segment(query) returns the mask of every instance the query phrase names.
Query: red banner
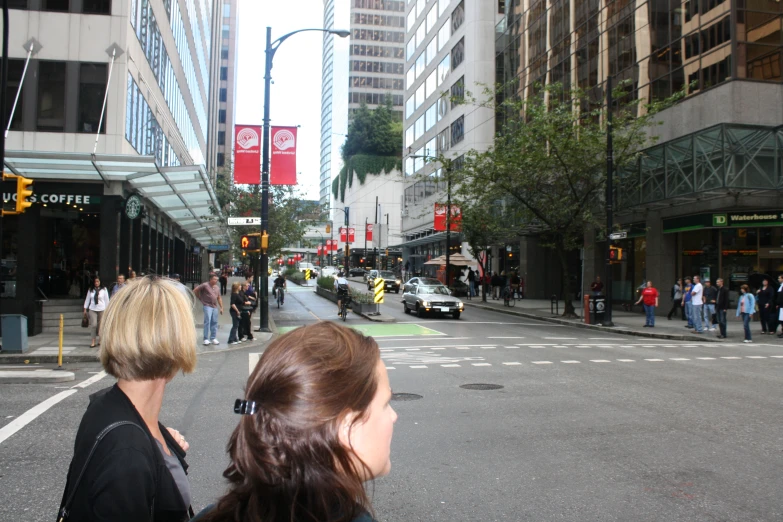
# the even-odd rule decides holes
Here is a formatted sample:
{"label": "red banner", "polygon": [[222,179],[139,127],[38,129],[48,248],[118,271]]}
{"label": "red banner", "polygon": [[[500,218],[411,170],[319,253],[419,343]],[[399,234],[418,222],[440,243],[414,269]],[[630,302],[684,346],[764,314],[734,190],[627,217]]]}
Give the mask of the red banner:
{"label": "red banner", "polygon": [[347,229],[344,227],[340,227],[339,231],[340,235],[340,241],[344,243],[348,241],[347,236]]}
{"label": "red banner", "polygon": [[329,249],[331,251],[337,251],[338,245],[338,240],[334,239],[333,240],[329,240],[331,243]]}
{"label": "red banner", "polygon": [[353,227],[349,227],[348,230],[348,242],[351,243],[355,242],[355,228]]}
{"label": "red banner", "polygon": [[321,245],[318,245],[317,248],[317,256],[321,256],[322,252],[322,248]]}
{"label": "red banner", "polygon": [[373,241],[373,233],[374,225],[368,223],[366,226],[366,241],[370,242]]}
{"label": "red banner", "polygon": [[235,136],[234,183],[239,184],[248,184],[259,185],[261,176],[261,127],[248,125],[235,125]]}
{"label": "red banner", "polygon": [[[436,203],[434,213],[434,227],[435,231],[445,231],[447,219],[446,210],[446,205]],[[461,215],[459,207],[452,205],[451,209],[450,226],[450,231],[460,231]]]}
{"label": "red banner", "polygon": [[272,127],[271,136],[271,152],[270,185],[296,185],[296,171],[297,127]]}

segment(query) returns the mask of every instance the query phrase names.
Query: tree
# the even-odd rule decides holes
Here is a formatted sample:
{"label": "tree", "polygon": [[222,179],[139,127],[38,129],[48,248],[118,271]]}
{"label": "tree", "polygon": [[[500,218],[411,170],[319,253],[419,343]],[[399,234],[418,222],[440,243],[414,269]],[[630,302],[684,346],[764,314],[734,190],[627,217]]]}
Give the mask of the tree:
{"label": "tree", "polygon": [[346,138],[341,150],[342,159],[346,162],[353,156],[358,154],[380,156],[401,156],[402,130],[402,125],[393,119],[391,100],[387,99],[386,103],[377,107],[371,112],[364,103],[353,114]]}
{"label": "tree", "polygon": [[[497,228],[505,229],[509,236],[538,235],[542,245],[553,249],[560,263],[565,303],[564,316],[574,317],[573,296],[568,270],[568,252],[583,246],[585,227],[605,228],[603,208],[607,158],[606,143],[605,106],[582,112],[579,108],[596,106],[586,90],[564,90],[560,84],[549,84],[524,100],[514,99],[504,101],[497,109],[499,113],[508,115],[496,136],[492,147],[484,152],[471,151],[466,154],[463,167],[455,172],[456,186],[455,195],[466,215],[483,212],[476,206],[499,205],[504,209],[496,215],[483,214]],[[630,168],[651,140],[646,131],[655,123],[654,115],[683,96],[683,91],[666,100],[642,106],[638,100],[631,100],[625,83],[621,83],[613,92],[614,99],[619,102],[613,116],[614,164],[618,171]]]}

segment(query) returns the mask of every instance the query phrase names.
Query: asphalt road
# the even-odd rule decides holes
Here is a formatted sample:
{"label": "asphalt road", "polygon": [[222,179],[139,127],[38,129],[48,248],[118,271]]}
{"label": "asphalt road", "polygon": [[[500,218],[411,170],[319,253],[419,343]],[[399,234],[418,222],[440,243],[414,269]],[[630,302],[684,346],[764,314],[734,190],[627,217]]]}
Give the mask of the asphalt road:
{"label": "asphalt road", "polygon": [[[767,521],[783,520],[781,432],[782,425],[780,376],[783,368],[783,345],[771,339],[769,344],[686,343],[601,334],[469,308],[460,318],[418,318],[403,314],[398,296],[391,294],[381,311],[398,319],[395,324],[377,324],[352,314],[345,324],[374,335],[381,348],[395,393],[420,395],[420,399],[394,401],[399,416],[394,435],[391,474],[370,486],[378,519],[382,522],[439,521]],[[30,408],[65,390],[53,386],[3,385],[0,393],[0,521],[52,520],[59,504],[76,428],[91,393],[113,383],[108,377],[78,390],[3,441],[2,430]],[[191,481],[196,508],[207,504],[223,491],[224,445],[237,420],[232,410],[258,350],[240,350],[201,355],[197,373],[173,380],[167,392],[162,422],[184,431],[190,443]],[[271,308],[277,326],[286,329],[324,319],[337,320],[336,306],[305,288],[291,287],[282,309]],[[96,375],[99,367],[80,365],[74,385]],[[492,391],[463,389],[465,384],[491,384],[503,387]]]}

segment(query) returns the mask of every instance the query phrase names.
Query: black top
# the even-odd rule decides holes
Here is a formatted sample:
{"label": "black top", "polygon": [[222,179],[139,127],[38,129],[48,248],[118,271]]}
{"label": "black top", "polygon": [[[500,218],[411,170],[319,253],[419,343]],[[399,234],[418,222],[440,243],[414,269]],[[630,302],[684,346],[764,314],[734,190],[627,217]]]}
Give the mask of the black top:
{"label": "black top", "polygon": [[717,297],[717,287],[712,286],[708,287],[705,286],[703,290],[703,294],[706,304],[715,304]]}
{"label": "black top", "polygon": [[777,306],[779,306],[783,307],[783,291],[779,291],[780,285],[778,285],[780,284],[776,285],[776,302]]}
{"label": "black top", "polygon": [[770,285],[765,289],[761,288],[758,293],[758,303],[760,307],[762,307],[767,304],[774,304],[775,298],[775,291]]}
{"label": "black top", "polygon": [[274,281],[274,285],[277,286],[282,286],[285,284],[285,280],[282,276],[278,276]]}
{"label": "black top", "polygon": [[[151,513],[154,508],[154,522],[181,522],[189,519],[188,510],[154,440],[143,420],[131,402],[118,386],[114,386],[90,395],[90,403],[82,419],[76,437],[73,456],[63,497],[63,503],[84,464],[98,434],[111,424],[121,421],[130,421],[143,428],[143,432],[134,426],[124,425],[109,432],[96,448],[95,452],[80,482],[71,507],[69,520],[84,522],[145,522],[153,520]],[[158,425],[168,446],[187,472],[188,466],[184,459],[185,453],[162,425]]]}
{"label": "black top", "polygon": [[717,288],[716,305],[716,310],[727,310],[729,306],[729,292],[727,287],[723,286],[724,287]]}
{"label": "black top", "polygon": [[234,306],[241,312],[245,302],[245,299],[238,293],[233,293],[231,296],[230,303],[232,307],[231,310],[232,313],[235,313],[233,307]]}

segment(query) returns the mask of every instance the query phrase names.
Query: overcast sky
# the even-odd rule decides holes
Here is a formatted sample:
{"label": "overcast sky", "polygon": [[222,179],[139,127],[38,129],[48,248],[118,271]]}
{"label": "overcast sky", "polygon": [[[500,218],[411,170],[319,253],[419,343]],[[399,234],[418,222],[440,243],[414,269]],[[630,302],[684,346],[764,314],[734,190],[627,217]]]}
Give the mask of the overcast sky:
{"label": "overcast sky", "polygon": [[[271,125],[299,125],[297,159],[298,183],[310,199],[318,199],[320,159],[321,74],[323,32],[305,32],[294,36],[284,42],[275,54],[271,90]],[[323,24],[323,0],[298,0],[292,3],[273,0],[240,0],[239,10],[236,124],[263,124],[264,55],[266,27],[272,26],[272,41],[291,31],[306,28],[321,28]],[[347,86],[347,77],[342,74],[339,80]]]}

